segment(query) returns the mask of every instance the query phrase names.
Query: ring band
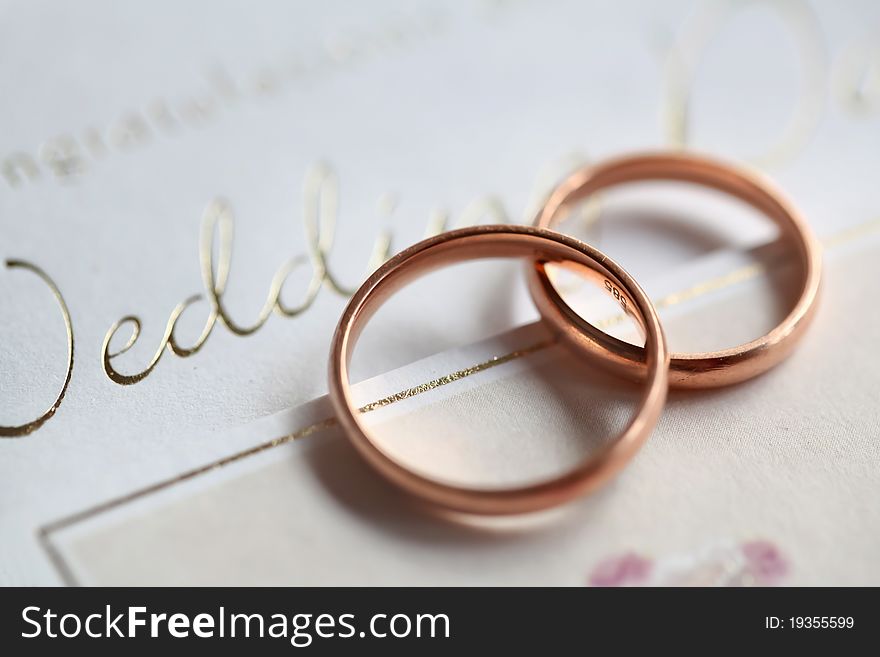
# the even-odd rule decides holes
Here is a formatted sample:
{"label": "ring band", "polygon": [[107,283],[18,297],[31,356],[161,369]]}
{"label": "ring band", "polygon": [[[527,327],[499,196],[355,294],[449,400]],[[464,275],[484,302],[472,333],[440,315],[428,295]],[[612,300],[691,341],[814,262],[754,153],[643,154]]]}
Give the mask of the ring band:
{"label": "ring band", "polygon": [[[606,481],[630,459],[651,433],[660,415],[667,393],[669,355],[657,313],[646,294],[624,270],[597,250],[571,237],[547,230],[526,226],[483,225],[446,232],[418,243],[393,257],[371,275],[349,301],[333,336],[329,367],[329,392],[339,422],[358,451],[374,468],[395,484],[420,498],[448,510],[475,514],[500,515],[537,511],[561,504],[589,491]],[[646,335],[647,388],[642,396],[638,412],[615,440],[559,477],[538,483],[508,488],[481,488],[460,486],[427,476],[400,463],[378,446],[361,420],[352,398],[348,370],[357,339],[369,319],[387,298],[409,282],[430,271],[455,262],[489,257],[526,257],[535,261],[571,264],[616,290],[615,298],[639,321]]]}
{"label": "ring band", "polygon": [[[764,336],[739,346],[719,351],[689,354],[672,353],[670,364],[670,386],[678,388],[712,388],[741,382],[765,372],[787,357],[806,330],[816,310],[821,278],[821,248],[804,219],[793,205],[766,179],[719,161],[691,154],[656,153],[622,157],[579,170],[562,183],[552,194],[534,222],[536,227],[549,228],[560,218],[561,210],[572,202],[581,200],[599,190],[633,181],[666,180],[690,182],[721,191],[742,200],[772,219],[795,246],[803,275],[800,295],[794,307],[778,326]],[[644,378],[645,367],[644,349],[610,336],[588,322],[571,309],[553,285],[543,265],[537,263],[529,272],[529,285],[533,299],[545,320],[583,352],[615,372],[632,379]]]}

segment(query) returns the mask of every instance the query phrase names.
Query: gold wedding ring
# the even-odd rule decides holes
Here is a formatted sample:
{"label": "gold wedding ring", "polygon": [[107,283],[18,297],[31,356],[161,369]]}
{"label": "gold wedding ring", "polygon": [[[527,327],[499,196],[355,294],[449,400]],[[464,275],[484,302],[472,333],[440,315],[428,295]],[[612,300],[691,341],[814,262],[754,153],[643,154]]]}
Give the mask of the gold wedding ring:
{"label": "gold wedding ring", "polygon": [[[740,199],[760,211],[776,223],[793,248],[801,271],[799,297],[792,310],[773,330],[761,337],[739,346],[719,351],[689,354],[672,353],[670,365],[670,386],[678,388],[712,388],[741,382],[761,374],[785,359],[803,336],[817,309],[821,272],[821,248],[801,214],[770,181],[759,175],[707,157],[681,153],[657,153],[623,157],[580,169],[563,182],[551,195],[535,221],[536,227],[551,228],[572,203],[582,201],[597,191],[629,182],[655,180],[684,181],[715,189]],[[617,373],[636,379],[644,376],[644,349],[610,336],[588,322],[571,309],[553,285],[542,264],[529,270],[530,290],[543,318],[577,349]]]}
{"label": "gold wedding ring", "polygon": [[[688,153],[625,156],[577,171],[554,191],[532,227],[508,225],[477,226],[450,231],[419,242],[391,258],[366,280],[350,300],[335,331],[330,353],[329,392],[339,422],[358,452],[382,475],[411,494],[447,510],[486,515],[518,514],[554,507],[597,488],[621,469],[651,434],[663,407],[669,385],[691,388],[714,387],[740,382],[764,372],[788,356],[806,330],[816,310],[821,272],[820,247],[799,212],[766,179],[715,160]],[[401,463],[379,445],[364,424],[352,397],[348,369],[359,335],[375,311],[400,288],[428,272],[456,262],[492,257],[520,257],[529,260],[530,292],[543,319],[574,351],[623,375],[646,383],[636,415],[614,440],[560,476],[534,484],[502,488],[467,487],[438,479]],[[626,271],[596,248],[550,229],[567,207],[601,189],[642,180],[685,181],[717,189],[745,201],[775,221],[794,247],[802,271],[800,295],[793,309],[778,326],[764,336],[740,346],[717,352],[669,355],[657,311],[643,290]],[[641,327],[646,339],[642,348],[607,335],[571,310],[553,286],[544,268],[549,264],[569,267],[599,283]]]}
{"label": "gold wedding ring", "polygon": [[[620,266],[595,249],[573,238],[544,229],[509,225],[490,225],[459,229],[429,238],[403,251],[386,262],[357,290],[344,311],[332,340],[329,373],[329,390],[337,418],[355,447],[370,464],[390,481],[418,497],[449,510],[477,514],[505,515],[535,511],[558,505],[594,489],[620,470],[650,435],[659,417],[666,397],[669,359],[664,335],[656,311],[644,291]],[[543,263],[574,263],[580,270],[613,287],[629,312],[641,325],[646,335],[645,360],[647,386],[641,398],[638,412],[615,440],[561,476],[535,484],[501,489],[472,488],[451,484],[418,472],[395,459],[377,443],[362,421],[352,398],[348,369],[358,337],[371,316],[394,292],[425,273],[452,263],[488,257],[520,257]]]}

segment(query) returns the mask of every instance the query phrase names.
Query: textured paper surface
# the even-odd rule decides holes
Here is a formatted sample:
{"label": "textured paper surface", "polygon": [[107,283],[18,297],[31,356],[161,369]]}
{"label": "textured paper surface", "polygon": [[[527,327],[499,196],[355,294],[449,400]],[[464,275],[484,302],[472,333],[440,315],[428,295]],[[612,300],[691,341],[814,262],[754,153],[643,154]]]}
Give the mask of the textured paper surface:
{"label": "textured paper surface", "polygon": [[[838,252],[829,265],[822,309],[813,328],[794,357],[764,376],[733,388],[701,393],[673,393],[653,437],[621,476],[596,495],[526,524],[458,524],[432,516],[368,469],[336,428],[329,428],[124,505],[57,533],[61,554],[76,580],[88,583],[285,584],[530,584],[643,583],[849,585],[880,583],[880,509],[875,502],[880,485],[880,410],[877,403],[878,363],[870,355],[880,329],[880,312],[870,304],[863,306],[854,280],[878,280],[880,243],[875,240]],[[594,437],[609,435],[634,392],[591,372],[556,345],[374,412],[371,422],[402,458],[435,474],[473,483],[497,483],[559,471],[596,446]],[[663,314],[669,329],[708,322],[736,328],[769,292],[760,277]],[[459,368],[462,360],[491,357],[545,338],[539,326],[530,326],[463,351],[440,354],[391,376],[395,382],[377,380],[362,395],[399,386],[401,380]],[[263,439],[286,424],[308,425],[328,411],[326,405],[252,426]],[[859,322],[846,319],[859,306]]]}
{"label": "textured paper surface", "polygon": [[[345,287],[362,281],[374,238],[388,227],[396,250],[420,238],[441,209],[456,221],[526,220],[546,186],[578,163],[634,149],[686,145],[760,166],[781,182],[823,236],[868,220],[877,214],[876,172],[880,141],[870,67],[871,25],[880,24],[876,2],[747,4],[735,12],[731,3],[431,2],[222,3],[205,1],[185,4],[0,2],[0,259],[19,258],[39,265],[56,281],[70,309],[75,339],[75,364],[69,389],[56,415],[31,436],[0,442],[0,583],[55,584],[59,577],[40,542],[40,527],[254,444],[250,437],[229,430],[324,394],[327,344],[346,298],[325,287],[310,310],[295,319],[274,318],[248,339],[217,326],[199,353],[185,360],[166,352],[153,373],[132,387],[115,384],[101,370],[101,343],[112,323],[132,313],[144,322],[139,342],[113,363],[125,373],[142,369],[160,342],[165,321],[177,303],[204,290],[197,258],[202,211],[214,197],[226,197],[236,215],[232,265],[224,300],[232,317],[244,325],[257,315],[276,270],[285,259],[308,252],[303,226],[305,181],[320,161],[339,176],[339,216],[329,264]],[[359,356],[359,375],[376,375],[436,352],[494,335],[534,317],[516,264],[489,263],[433,277],[386,308]],[[730,245],[762,243],[772,231],[740,208],[698,195],[647,189],[603,196],[609,220],[578,231],[625,265],[654,297],[670,292],[657,286],[680,264]],[[0,267],[0,424],[24,423],[50,405],[65,376],[64,327],[51,293],[33,274]],[[188,310],[180,324],[182,342],[194,342],[208,311],[203,301]],[[286,303],[294,304],[307,283],[298,273],[285,290]],[[715,334],[697,332],[673,346],[688,348]],[[687,100],[686,126],[673,120]],[[669,64],[679,58],[694,79]]]}

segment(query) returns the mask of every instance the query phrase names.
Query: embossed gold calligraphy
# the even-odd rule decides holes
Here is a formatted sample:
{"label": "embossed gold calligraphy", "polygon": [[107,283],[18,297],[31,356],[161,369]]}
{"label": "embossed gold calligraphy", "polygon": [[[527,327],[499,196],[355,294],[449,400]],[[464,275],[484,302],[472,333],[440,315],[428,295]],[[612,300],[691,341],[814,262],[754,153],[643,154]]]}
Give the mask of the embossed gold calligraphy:
{"label": "embossed gold calligraphy", "polygon": [[59,306],[66,329],[68,357],[64,381],[55,400],[46,411],[34,420],[20,425],[12,426],[0,425],[0,437],[18,437],[27,435],[37,430],[48,420],[53,416],[60,406],[67,391],[72,376],[74,360],[74,339],[72,323],[70,313],[62,294],[52,278],[36,265],[19,260],[10,259],[5,262],[7,268],[29,271],[41,278],[54,295]]}
{"label": "embossed gold calligraphy", "polygon": [[[328,258],[334,240],[337,210],[338,184],[335,176],[327,167],[317,166],[307,175],[304,191],[304,208],[303,217],[308,253],[291,258],[280,266],[272,279],[266,299],[256,318],[249,324],[240,324],[231,317],[222,300],[230,271],[233,237],[233,220],[228,206],[223,200],[216,200],[209,205],[202,222],[199,244],[200,265],[205,294],[196,294],[181,301],[172,311],[167,321],[163,337],[150,361],[142,371],[126,375],[114,367],[113,361],[131,348],[139,338],[142,323],[137,316],[129,315],[115,322],[106,333],[102,349],[102,362],[105,373],[114,382],[124,385],[134,384],[148,376],[168,350],[183,359],[197,353],[205,343],[218,323],[237,336],[251,335],[263,327],[273,313],[283,317],[296,317],[311,306],[323,286],[340,295],[349,296],[355,291],[343,285],[329,267]],[[201,332],[193,344],[185,346],[180,343],[175,332],[179,320],[189,307],[207,296],[209,310]],[[289,306],[282,302],[282,292],[291,274],[301,267],[311,267],[311,277],[299,305]],[[482,199],[468,206],[458,224],[471,223],[478,215],[491,214],[497,222],[506,221],[503,209],[491,199]],[[390,235],[384,232],[376,240],[368,267],[370,272],[389,257]],[[130,325],[132,329],[129,339],[119,350],[111,351],[111,342],[124,325]],[[447,218],[439,214],[429,224],[429,234],[446,230]],[[218,258],[214,263],[215,241],[218,237]]]}
{"label": "embossed gold calligraphy", "polygon": [[[230,208],[224,200],[216,199],[209,204],[202,219],[199,242],[199,257],[204,293],[191,295],[175,306],[167,320],[163,336],[149,362],[139,371],[129,374],[116,369],[114,361],[132,348],[139,338],[142,324],[138,316],[128,315],[113,323],[105,335],[101,351],[102,368],[110,380],[121,385],[132,385],[148,377],[167,350],[182,359],[196,354],[206,342],[218,323],[237,336],[249,336],[264,326],[273,313],[286,318],[296,317],[307,310],[324,287],[339,295],[350,296],[355,290],[344,285],[329,267],[329,257],[334,242],[338,203],[338,179],[327,166],[317,165],[307,173],[303,193],[303,221],[308,252],[291,258],[280,266],[271,280],[267,297],[256,318],[250,324],[242,324],[233,319],[224,303],[223,298],[231,267],[234,225]],[[49,408],[35,420],[19,425],[0,425],[0,437],[22,437],[34,432],[53,416],[63,401],[72,376],[74,359],[74,335],[70,313],[60,289],[49,275],[35,265],[19,260],[7,260],[6,267],[27,270],[40,277],[56,298],[67,330],[68,360],[64,381],[55,400]],[[473,224],[487,217],[494,223],[510,222],[503,206],[493,197],[480,197],[466,206],[452,227],[448,213],[440,210],[432,211],[425,235],[437,234],[450,228]],[[208,312],[200,334],[191,345],[182,345],[176,334],[177,322],[192,305],[204,300],[208,301]],[[294,307],[282,302],[282,293],[291,274],[303,267],[310,267],[311,273],[301,301]],[[383,231],[376,240],[367,267],[367,274],[388,258],[391,246],[390,234]],[[112,345],[115,336],[128,325],[131,331],[124,345],[114,351]],[[530,205],[541,202],[536,196]]]}
{"label": "embossed gold calligraphy", "polygon": [[[219,323],[235,335],[248,336],[262,328],[273,313],[282,317],[295,317],[308,310],[323,286],[342,296],[352,293],[331,271],[327,262],[334,240],[337,200],[337,179],[329,169],[318,166],[309,173],[305,182],[303,219],[308,252],[285,261],[273,277],[263,307],[251,324],[240,324],[232,318],[222,300],[232,265],[233,219],[228,205],[220,199],[210,203],[203,217],[199,242],[199,254],[204,293],[187,297],[174,308],[167,321],[163,335],[151,359],[139,372],[125,373],[115,368],[114,362],[133,347],[140,337],[141,318],[129,314],[111,325],[104,338],[101,354],[103,370],[112,381],[125,386],[140,382],[151,373],[167,350],[183,359],[197,353]],[[807,81],[790,121],[770,147],[750,160],[761,167],[778,166],[795,158],[817,126],[826,98],[829,78],[839,103],[854,116],[874,115],[877,108],[880,52],[871,41],[859,40],[844,49],[834,70],[829,66],[815,14],[807,3],[778,0],[766,4],[777,12],[794,34]],[[695,71],[712,36],[742,7],[728,0],[704,4],[682,30],[669,53],[663,89],[663,131],[670,147],[691,146],[689,98],[694,85]],[[35,432],[58,411],[70,384],[74,361],[74,334],[70,313],[59,287],[47,273],[32,263],[11,259],[6,261],[6,268],[26,271],[41,278],[57,301],[66,328],[68,357],[65,377],[53,404],[36,419],[16,426],[0,425],[0,437],[22,437]],[[529,219],[561,172],[583,164],[587,159],[577,153],[543,171],[524,216]],[[181,345],[175,332],[179,319],[192,305],[206,299],[209,308],[201,333],[191,345]],[[487,215],[495,222],[510,222],[505,209],[498,200],[488,197],[477,200],[464,210],[455,226],[468,225]],[[282,292],[293,271],[310,266],[311,276],[299,305],[289,306],[282,301]],[[368,267],[372,269],[386,259],[390,250],[390,236],[384,233],[377,238]],[[436,210],[428,220],[427,236],[445,230],[449,223],[447,214]],[[15,162],[7,159],[0,168],[8,181],[16,187]],[[111,344],[125,325],[132,329],[125,345],[113,351]],[[595,207],[585,208],[584,217],[589,221],[596,217]],[[221,79],[220,95],[228,95],[229,84]],[[29,161],[19,165],[35,176]],[[218,256],[214,260],[215,239]]]}

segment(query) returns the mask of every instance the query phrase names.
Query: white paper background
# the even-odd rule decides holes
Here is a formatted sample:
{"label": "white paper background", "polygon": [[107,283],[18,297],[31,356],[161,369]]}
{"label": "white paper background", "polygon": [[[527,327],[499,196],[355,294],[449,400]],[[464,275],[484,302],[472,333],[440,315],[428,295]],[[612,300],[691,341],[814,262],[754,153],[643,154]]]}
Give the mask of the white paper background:
{"label": "white paper background", "polygon": [[[362,278],[372,239],[385,227],[393,228],[397,248],[419,239],[434,207],[458,216],[473,199],[495,194],[514,220],[523,220],[537,180],[549,183],[572,163],[572,153],[595,158],[635,148],[668,146],[666,66],[671,48],[707,10],[702,3],[353,3],[222,3],[8,2],[0,5],[0,158],[22,152],[37,160],[58,136],[74,137],[85,154],[88,131],[97,130],[107,151],[81,157],[82,175],[60,181],[43,162],[39,178],[13,186],[0,179],[0,257],[32,260],[55,278],[71,309],[77,348],[72,384],[57,415],[32,436],[0,443],[1,583],[53,583],[57,577],[35,539],[37,526],[219,456],[231,446],[205,439],[206,431],[237,425],[323,394],[327,343],[345,299],[324,290],[312,310],[296,320],[273,319],[255,335],[243,340],[218,327],[200,354],[184,361],[167,354],[152,375],[133,387],[118,387],[102,373],[99,357],[101,340],[111,323],[131,312],[143,318],[144,330],[137,347],[114,363],[128,371],[141,368],[156,345],[171,307],[201,289],[197,257],[198,221],[206,204],[218,194],[230,199],[238,219],[227,305],[242,322],[256,313],[277,265],[303,251],[301,181],[316,161],[328,161],[341,177],[341,213],[332,262],[340,277],[354,285]],[[821,3],[792,11],[752,6],[728,18],[699,61],[691,111],[692,145],[735,158],[748,158],[775,140],[797,106],[803,64],[788,30],[815,15],[822,77],[821,121],[793,157],[772,170],[823,235],[877,215],[875,174],[880,141],[877,114],[854,114],[842,101],[849,58],[858,44],[870,43],[879,10],[873,3]],[[438,279],[390,310],[376,343],[364,343],[364,372],[374,373],[451,346],[499,332],[532,315],[511,281],[518,267],[495,265]],[[64,374],[63,326],[48,291],[26,273],[2,269],[0,273],[0,423],[13,424],[31,419],[51,402]],[[696,213],[715,237],[682,241],[680,231],[603,230],[597,242],[650,287],[660,271],[733,239],[747,243],[767,235],[728,226],[706,211]],[[119,125],[133,113],[147,119],[150,135],[142,145],[129,146]],[[239,97],[227,101],[207,79],[220,66],[238,85]],[[165,101],[175,121],[168,127],[151,118],[156,101]],[[399,201],[390,218],[382,218],[376,204],[389,193]],[[202,306],[190,310],[184,326],[192,336],[205,313]],[[201,119],[192,99],[212,100]]]}
{"label": "white paper background", "polygon": [[[880,312],[865,307],[858,324],[839,321],[860,295],[849,283],[858,276],[879,276],[877,232],[871,239],[832,255],[826,282],[824,306],[811,333],[794,356],[765,376],[724,390],[674,392],[653,435],[622,475],[597,493],[545,516],[504,523],[473,519],[464,524],[436,517],[368,469],[338,429],[327,429],[133,501],[55,533],[64,561],[77,581],[94,584],[459,585],[583,585],[595,580],[603,561],[639,558],[650,574],[626,582],[646,584],[871,585],[880,581],[880,511],[874,501],[880,484],[876,362],[863,357],[876,339]],[[373,412],[368,421],[395,456],[430,474],[472,485],[496,485],[562,472],[612,435],[639,388],[611,383],[562,348],[552,347]],[[470,348],[441,354],[365,385],[359,398],[376,398],[426,378],[539,342],[543,334],[536,325]],[[731,340],[759,302],[773,295],[760,277],[664,312],[664,323],[672,329],[722,319]],[[265,421],[250,428],[264,440],[316,420],[314,407]],[[761,557],[751,562],[749,546],[760,546]]]}

